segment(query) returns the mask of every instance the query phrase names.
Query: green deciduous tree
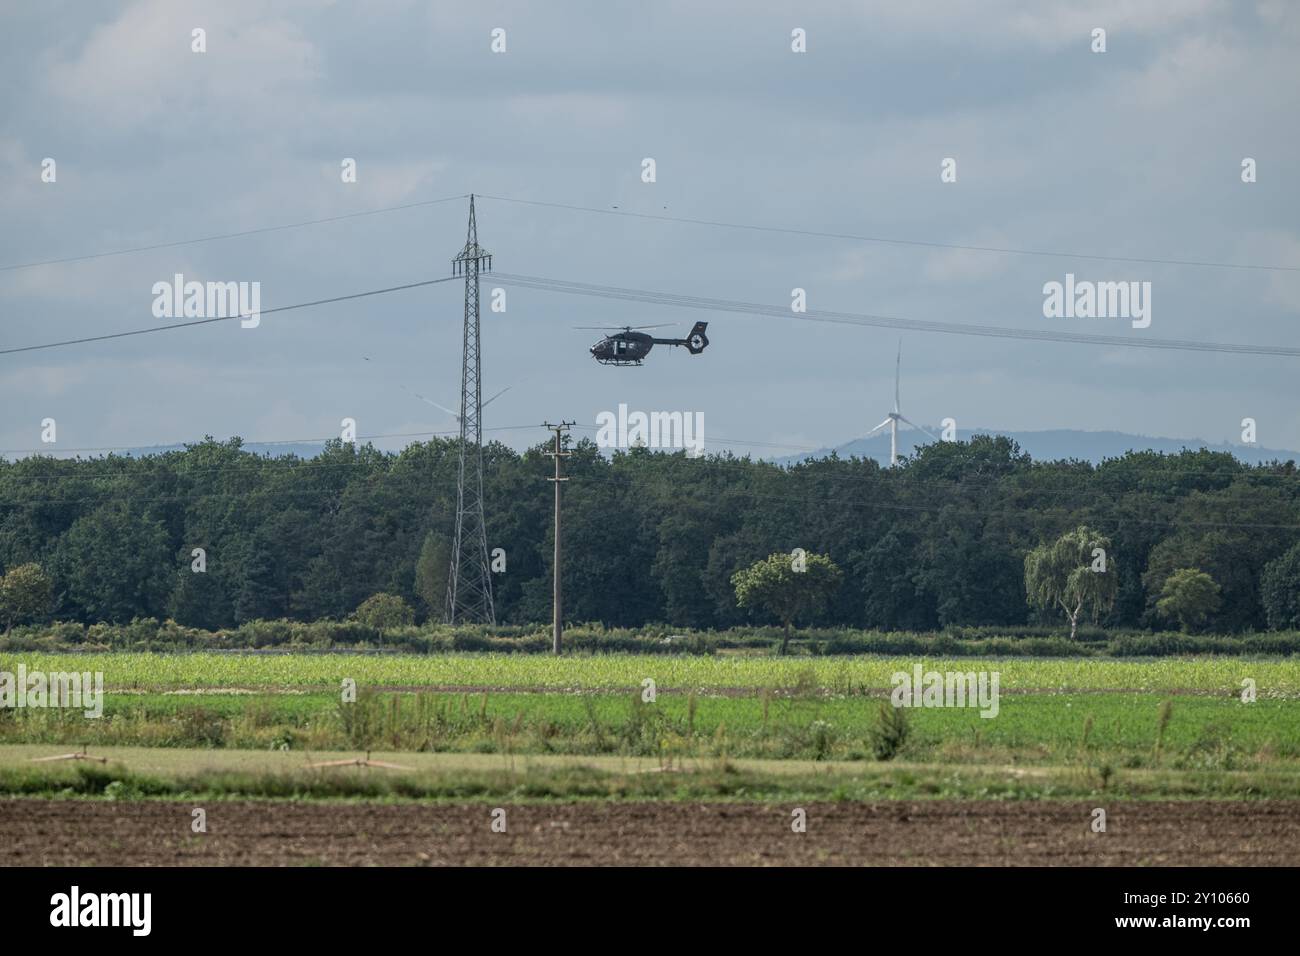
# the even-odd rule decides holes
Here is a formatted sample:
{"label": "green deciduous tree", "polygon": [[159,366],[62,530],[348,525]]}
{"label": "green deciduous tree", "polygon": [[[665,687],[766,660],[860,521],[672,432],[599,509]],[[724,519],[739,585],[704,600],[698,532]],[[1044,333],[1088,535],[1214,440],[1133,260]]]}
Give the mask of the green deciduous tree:
{"label": "green deciduous tree", "polygon": [[377,629],[381,632],[394,628],[412,624],[414,620],[414,611],[400,596],[380,592],[368,598],[356,609],[354,616],[358,622]]}
{"label": "green deciduous tree", "polygon": [[1212,615],[1206,626],[1216,631],[1236,632],[1267,627],[1259,591],[1265,567],[1296,543],[1295,532],[1287,528],[1296,524],[1295,481],[1263,483],[1246,479],[1226,487],[1193,491],[1178,505],[1177,518],[1187,526],[1163,539],[1151,549],[1143,579],[1152,616],[1159,616],[1155,607],[1166,579],[1178,568],[1199,568],[1212,576],[1221,589],[1221,608]]}
{"label": "green deciduous tree", "polygon": [[1197,569],[1183,568],[1174,571],[1165,581],[1156,605],[1159,613],[1166,618],[1176,619],[1186,632],[1201,628],[1207,619],[1219,609],[1221,602],[1220,587],[1209,574]]}
{"label": "green deciduous tree", "polygon": [[1268,564],[1263,572],[1260,590],[1263,607],[1269,627],[1274,629],[1300,628],[1300,543]]}
{"label": "green deciduous tree", "polygon": [[175,551],[162,524],[147,513],[138,513],[124,502],[108,502],[75,521],[59,542],[55,566],[65,592],[65,602],[87,621],[125,622],[137,617],[157,617],[163,613],[172,585],[173,558]]}
{"label": "green deciduous tree", "polygon": [[842,572],[829,557],[817,554],[807,554],[797,559],[789,553],[777,552],[747,568],[738,571],[732,576],[737,602],[741,607],[762,609],[778,618],[785,629],[778,653],[786,654],[792,625],[796,619],[816,614],[823,608],[840,584]]}
{"label": "green deciduous tree", "polygon": [[424,604],[426,613],[430,619],[440,619],[445,610],[449,574],[450,546],[447,537],[430,531],[424,538],[415,568],[414,592]]}
{"label": "green deciduous tree", "polygon": [[170,617],[185,625],[213,630],[232,625],[235,621],[232,606],[222,585],[222,577],[219,570],[196,572],[187,564],[175,573],[174,584],[169,598],[168,609]]}
{"label": "green deciduous tree", "polygon": [[[767,554],[800,543],[807,551],[837,556],[844,582],[816,619],[822,625],[921,630],[982,625],[1015,627],[1026,622],[1024,555],[1077,525],[1111,529],[1108,569],[1119,589],[1105,622],[1124,627],[1166,626],[1155,608],[1165,582],[1176,569],[1199,568],[1221,587],[1221,606],[1203,625],[1217,633],[1300,625],[1297,557],[1277,563],[1299,540],[1300,472],[1291,462],[1251,466],[1218,452],[1132,453],[1095,465],[1083,460],[1032,462],[1009,439],[977,436],[969,441],[928,444],[894,468],[834,455],[787,465],[717,453],[700,460],[646,448],[606,455],[589,440],[575,442],[566,466],[564,607],[570,620],[633,627],[660,624],[706,628],[734,626],[754,613],[737,607],[732,575]],[[254,618],[342,619],[373,593],[395,594],[424,615],[440,617],[448,578],[438,552],[454,531],[459,439],[434,438],[394,453],[333,441],[315,457],[255,455],[231,441],[205,440],[178,451],[132,457],[0,459],[0,569],[37,561],[51,577],[57,617],[88,623],[170,615],[183,623],[221,628]],[[494,442],[483,448],[488,547],[508,551],[508,571],[491,577],[497,620],[512,623],[548,622],[551,611],[552,463],[539,443],[524,454]],[[191,550],[201,546],[209,552],[206,574],[190,571]]]}
{"label": "green deciduous tree", "polygon": [[1025,586],[1030,606],[1044,609],[1060,608],[1071,623],[1071,640],[1076,637],[1079,617],[1086,613],[1095,621],[1114,604],[1117,588],[1117,578],[1110,566],[1111,545],[1108,538],[1084,526],[1061,535],[1056,541],[1042,544],[1029,552],[1025,559]]}
{"label": "green deciduous tree", "polygon": [[37,563],[27,563],[11,569],[0,578],[0,615],[4,621],[7,635],[14,624],[41,618],[49,612],[53,600],[52,581]]}

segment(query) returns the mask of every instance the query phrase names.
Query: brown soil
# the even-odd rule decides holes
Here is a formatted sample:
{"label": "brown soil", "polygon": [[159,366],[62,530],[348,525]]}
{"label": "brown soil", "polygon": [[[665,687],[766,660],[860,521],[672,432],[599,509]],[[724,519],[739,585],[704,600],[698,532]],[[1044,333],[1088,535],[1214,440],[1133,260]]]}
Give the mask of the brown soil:
{"label": "brown soil", "polygon": [[944,801],[806,805],[807,833],[791,831],[791,806],[774,804],[604,803],[507,805],[507,833],[493,833],[489,805],[287,803],[262,801],[206,802],[208,833],[191,833],[192,804],[177,802],[123,802],[25,799],[0,799],[0,865],[874,865],[1294,865],[1300,857],[1300,802],[1112,802],[1107,808],[1107,833],[1090,832],[1092,806],[1074,802]]}

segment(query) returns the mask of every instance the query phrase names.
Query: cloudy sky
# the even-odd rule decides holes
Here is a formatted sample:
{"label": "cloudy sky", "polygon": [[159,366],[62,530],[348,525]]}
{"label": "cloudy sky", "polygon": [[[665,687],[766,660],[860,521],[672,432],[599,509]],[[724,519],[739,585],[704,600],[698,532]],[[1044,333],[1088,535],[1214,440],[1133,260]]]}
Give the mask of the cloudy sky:
{"label": "cloudy sky", "polygon": [[[792,288],[806,288],[810,308],[1025,329],[1300,346],[1299,5],[1286,2],[755,2],[584,4],[148,0],[102,3],[6,3],[0,24],[0,266],[81,256],[407,205],[386,213],[130,254],[0,270],[0,349],[154,326],[152,285],[182,272],[188,280],[260,282],[263,309],[444,276],[464,239],[467,201],[426,202],[471,193],[601,210],[597,213],[485,198],[478,203],[479,237],[501,272],[789,306]],[[461,287],[446,284],[264,317],[256,330],[227,323],[0,357],[0,448],[60,450],[158,444],[237,434],[252,442],[328,437],[350,416],[365,436],[450,430],[451,418],[410,393],[455,405],[460,375]],[[484,389],[511,388],[484,413],[491,435],[520,448],[544,439],[543,418],[593,425],[599,412],[618,408],[703,411],[707,440],[752,441],[760,454],[840,443],[863,433],[890,409],[896,331],[509,289],[505,314],[483,313]],[[1256,418],[1260,444],[1300,449],[1300,359],[1031,342],[909,331],[903,337],[903,411],[916,421],[1009,429],[1074,428],[1238,441],[1243,417]],[[657,350],[640,369],[598,367],[586,351],[598,335],[571,327],[693,321],[708,319],[712,344],[702,356]],[[1043,285],[1070,272],[1082,280],[1151,282],[1152,325],[1139,330],[1123,319],[1043,317]],[[1034,256],[726,228],[670,220],[689,219],[964,246],[1288,267],[1236,269]],[[57,445],[40,445],[42,419],[57,420]],[[944,157],[957,160],[957,182],[940,182]],[[1256,160],[1258,182],[1242,183],[1242,158]],[[342,159],[356,159],[357,182],[341,182]],[[807,53],[791,52],[793,29],[806,30]],[[1093,29],[1106,29],[1106,53],[1091,52]],[[206,30],[206,53],[191,52],[193,29]],[[644,158],[655,159],[657,182],[641,182]],[[493,29],[505,30],[506,53],[491,51]],[[43,159],[55,159],[56,182],[42,182]]]}

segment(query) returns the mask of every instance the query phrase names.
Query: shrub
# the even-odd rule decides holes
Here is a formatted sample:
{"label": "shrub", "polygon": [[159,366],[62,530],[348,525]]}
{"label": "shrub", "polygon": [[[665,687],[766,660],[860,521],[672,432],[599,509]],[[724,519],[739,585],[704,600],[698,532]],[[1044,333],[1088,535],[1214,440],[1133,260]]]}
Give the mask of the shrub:
{"label": "shrub", "polygon": [[877,760],[886,761],[893,759],[901,750],[905,744],[909,733],[909,726],[904,709],[893,706],[889,701],[881,701],[876,724],[869,731],[871,749]]}
{"label": "shrub", "polygon": [[413,624],[414,620],[414,611],[400,596],[384,593],[377,593],[366,599],[354,612],[355,620],[380,632]]}

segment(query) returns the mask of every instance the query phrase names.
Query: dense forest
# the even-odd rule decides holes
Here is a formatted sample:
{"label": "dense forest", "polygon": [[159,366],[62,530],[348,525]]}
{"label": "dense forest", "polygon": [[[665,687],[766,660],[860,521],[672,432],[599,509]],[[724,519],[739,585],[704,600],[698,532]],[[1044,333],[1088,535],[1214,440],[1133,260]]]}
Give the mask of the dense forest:
{"label": "dense forest", "polygon": [[[1108,536],[1119,593],[1104,625],[1147,628],[1175,627],[1156,612],[1162,586],[1177,569],[1195,568],[1213,577],[1222,597],[1206,628],[1224,633],[1296,626],[1300,566],[1300,483],[1294,463],[1249,466],[1219,452],[1135,453],[1104,462],[1032,462],[1010,439],[978,436],[973,441],[932,444],[891,470],[870,460],[827,458],[786,467],[729,455],[694,459],[640,448],[608,457],[583,440],[565,462],[565,618],[628,627],[654,622],[693,628],[725,627],[762,619],[737,606],[731,575],[773,552],[800,549],[827,555],[843,570],[843,581],[818,624],[925,631],[957,625],[1017,625],[1061,619],[1026,602],[1025,557],[1028,550],[1082,524]],[[240,441],[205,440],[182,451],[139,458],[116,456],[72,460],[36,457],[0,464],[0,571],[35,561],[53,581],[53,618],[94,623],[154,617],[210,629],[258,619],[343,619],[376,592],[401,595],[422,619],[441,617],[455,499],[458,442],[436,439],[392,453],[334,442],[318,458],[262,457],[241,450]],[[505,550],[505,571],[492,575],[498,620],[518,623],[549,619],[553,465],[541,445],[522,454],[494,443],[484,450],[489,547]],[[193,571],[197,548],[203,549],[204,572]]]}

